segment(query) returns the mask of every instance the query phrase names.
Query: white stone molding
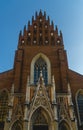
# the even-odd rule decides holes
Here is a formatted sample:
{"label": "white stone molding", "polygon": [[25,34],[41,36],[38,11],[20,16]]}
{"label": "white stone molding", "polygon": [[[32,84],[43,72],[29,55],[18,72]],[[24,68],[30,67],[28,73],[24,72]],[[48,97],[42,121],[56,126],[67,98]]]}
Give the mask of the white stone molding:
{"label": "white stone molding", "polygon": [[72,100],[72,95],[71,90],[70,83],[68,83],[68,103],[69,105],[73,105]]}
{"label": "white stone molding", "polygon": [[48,84],[52,83],[51,82],[51,64],[49,59],[46,55],[42,53],[38,53],[37,55],[33,57],[31,64],[31,68],[30,77],[31,84],[34,84],[34,65],[36,61],[39,57],[42,57],[45,61],[47,64],[48,77],[47,75],[48,79]]}
{"label": "white stone molding", "polygon": [[28,103],[29,105],[30,99],[30,82],[29,75],[27,79],[26,90],[26,96],[25,103]]}
{"label": "white stone molding", "polygon": [[33,113],[40,107],[44,109],[50,116],[51,119],[53,119],[54,115],[53,116],[53,111],[51,107],[50,100],[47,95],[46,88],[43,83],[43,76],[42,78],[40,74],[39,82],[38,83],[38,87],[37,85],[35,96],[31,105],[30,106],[29,116],[29,120],[30,122]]}
{"label": "white stone molding", "polygon": [[54,75],[52,77],[52,90],[51,88],[52,92],[51,90],[52,103],[56,103],[56,92],[55,88],[56,90],[55,86],[55,82]]}
{"label": "white stone molding", "polygon": [[8,106],[12,106],[11,107],[13,106],[14,98],[14,84],[12,84],[11,90],[9,98],[9,102]]}

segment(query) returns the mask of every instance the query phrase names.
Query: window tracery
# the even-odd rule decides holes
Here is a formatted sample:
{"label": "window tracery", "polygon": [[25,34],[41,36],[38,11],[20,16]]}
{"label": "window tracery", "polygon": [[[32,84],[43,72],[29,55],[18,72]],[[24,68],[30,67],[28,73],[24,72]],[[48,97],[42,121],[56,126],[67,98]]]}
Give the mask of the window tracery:
{"label": "window tracery", "polygon": [[[47,122],[44,116],[41,112],[40,110],[36,118],[34,123],[37,124],[47,124]],[[39,115],[39,113],[40,113],[40,114]]]}
{"label": "window tracery", "polygon": [[42,71],[43,76],[45,84],[47,84],[47,65],[45,61],[44,61],[42,57],[38,57],[40,58],[35,62],[34,69],[34,83],[36,84],[38,81],[40,75],[40,71]]}
{"label": "window tracery", "polygon": [[[40,58],[44,59],[42,60],[46,63],[47,69],[46,67],[47,74],[46,72],[47,78],[47,85],[50,84],[51,84],[51,63],[47,56],[46,55],[42,53],[39,53],[35,56],[34,56],[31,62],[31,66],[30,77],[31,84],[34,84],[34,78],[35,80],[34,75],[35,77],[34,73],[35,74],[34,72],[35,68],[35,64],[38,59]],[[35,85],[37,83],[36,81]],[[39,41],[38,44],[39,46]],[[37,79],[37,81],[38,81],[38,80]]]}

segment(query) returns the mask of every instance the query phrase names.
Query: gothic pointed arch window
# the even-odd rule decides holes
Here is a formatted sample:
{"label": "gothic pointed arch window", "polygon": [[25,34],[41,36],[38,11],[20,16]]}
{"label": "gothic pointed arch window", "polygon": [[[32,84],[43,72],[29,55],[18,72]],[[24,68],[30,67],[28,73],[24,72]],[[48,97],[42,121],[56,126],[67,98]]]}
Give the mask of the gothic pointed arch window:
{"label": "gothic pointed arch window", "polygon": [[79,92],[77,94],[77,108],[79,120],[80,125],[83,124],[83,90],[79,90]]}
{"label": "gothic pointed arch window", "polygon": [[39,57],[36,61],[34,65],[34,83],[35,85],[38,81],[41,70],[42,72],[45,84],[47,85],[48,79],[47,74],[48,76],[47,72],[48,74],[47,69],[47,64],[43,58],[41,57]]}
{"label": "gothic pointed arch window", "polygon": [[13,130],[23,130],[22,125],[19,121],[17,121],[13,124],[12,129]]}
{"label": "gothic pointed arch window", "polygon": [[51,65],[50,61],[47,56],[42,53],[38,53],[37,55],[33,57],[31,64],[31,68],[30,79],[31,84],[35,84],[36,85],[38,81],[40,73],[41,70],[42,72],[45,84],[46,85],[51,84]]}

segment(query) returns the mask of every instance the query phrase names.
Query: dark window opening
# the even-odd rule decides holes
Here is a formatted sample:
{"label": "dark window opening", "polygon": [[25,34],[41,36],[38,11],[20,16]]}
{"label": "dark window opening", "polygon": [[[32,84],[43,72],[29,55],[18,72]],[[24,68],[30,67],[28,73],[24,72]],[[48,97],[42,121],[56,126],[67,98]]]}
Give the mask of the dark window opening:
{"label": "dark window opening", "polygon": [[4,122],[0,122],[0,130],[4,130]]}
{"label": "dark window opening", "polygon": [[39,45],[43,45],[43,40],[41,36],[39,39]]}
{"label": "dark window opening", "polygon": [[27,44],[30,45],[31,43],[31,38],[29,36],[27,39]]}
{"label": "dark window opening", "polygon": [[37,30],[35,30],[32,32],[36,35],[37,34]]}
{"label": "dark window opening", "polygon": [[39,28],[42,28],[42,23],[39,23]]}
{"label": "dark window opening", "polygon": [[69,130],[69,126],[65,123],[61,123],[59,127],[59,130]]}
{"label": "dark window opening", "polygon": [[48,130],[48,125],[33,125],[33,130]]}

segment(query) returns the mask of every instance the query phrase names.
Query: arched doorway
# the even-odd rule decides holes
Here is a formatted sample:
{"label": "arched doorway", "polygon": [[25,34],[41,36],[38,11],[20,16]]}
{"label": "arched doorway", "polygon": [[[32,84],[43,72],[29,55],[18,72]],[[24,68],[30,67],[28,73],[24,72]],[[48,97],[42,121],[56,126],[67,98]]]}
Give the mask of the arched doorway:
{"label": "arched doorway", "polygon": [[31,130],[49,130],[50,121],[51,121],[48,114],[47,113],[44,109],[40,107],[40,108],[37,109],[33,114],[31,120]]}
{"label": "arched doorway", "polygon": [[70,130],[70,128],[67,122],[66,121],[62,121],[59,125],[59,130]]}
{"label": "arched doorway", "polygon": [[13,125],[11,130],[23,130],[22,123],[19,122],[21,121],[16,121]]}

